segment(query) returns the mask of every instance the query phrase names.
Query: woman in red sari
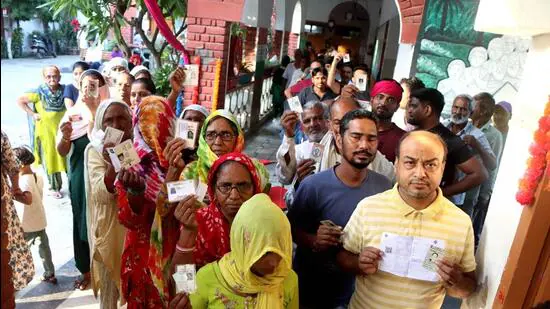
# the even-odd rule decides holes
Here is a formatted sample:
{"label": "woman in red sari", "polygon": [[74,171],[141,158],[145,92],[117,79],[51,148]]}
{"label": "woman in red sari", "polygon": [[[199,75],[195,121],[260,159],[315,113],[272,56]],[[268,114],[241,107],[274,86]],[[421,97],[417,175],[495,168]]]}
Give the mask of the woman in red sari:
{"label": "woman in red sari", "polygon": [[[150,96],[143,99],[134,114],[134,145],[141,160],[140,164],[134,166],[128,170],[120,172],[117,187],[119,198],[119,221],[126,227],[127,231],[122,259],[121,280],[121,289],[124,297],[128,303],[127,309],[142,308],[163,308],[164,306],[157,289],[152,282],[151,273],[149,259],[149,246],[151,225],[154,218],[156,206],[156,199],[164,180],[168,164],[163,155],[163,151],[168,141],[173,135],[173,126],[175,122],[175,116],[174,112],[164,98],[156,96]],[[165,242],[174,244],[177,240],[177,234],[172,238],[168,236]]]}
{"label": "woman in red sari", "polygon": [[197,200],[193,197],[187,198],[180,202],[174,212],[174,216],[181,222],[182,227],[173,260],[173,264],[180,264],[191,263],[201,267],[211,262],[218,260],[230,251],[229,234],[231,224],[240,206],[254,195],[261,192],[260,179],[252,161],[249,157],[241,153],[229,153],[216,160],[210,170],[208,177],[208,192],[211,202],[209,206],[195,211],[193,207]]}

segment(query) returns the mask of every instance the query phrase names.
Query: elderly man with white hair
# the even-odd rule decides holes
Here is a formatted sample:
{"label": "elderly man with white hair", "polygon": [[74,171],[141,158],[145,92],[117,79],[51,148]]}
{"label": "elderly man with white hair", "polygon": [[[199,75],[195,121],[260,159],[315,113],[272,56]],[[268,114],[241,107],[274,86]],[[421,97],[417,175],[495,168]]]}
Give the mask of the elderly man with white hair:
{"label": "elderly man with white hair", "polygon": [[[473,124],[469,118],[474,109],[474,101],[469,95],[463,94],[458,96],[454,99],[451,111],[451,118],[443,122],[443,125],[449,129],[453,133],[460,137],[474,152],[489,171],[494,170],[497,165],[496,157],[484,133]],[[452,197],[452,202],[472,217],[473,211],[473,207],[477,202],[480,186],[477,186],[464,193]],[[465,176],[459,172],[458,178]]]}

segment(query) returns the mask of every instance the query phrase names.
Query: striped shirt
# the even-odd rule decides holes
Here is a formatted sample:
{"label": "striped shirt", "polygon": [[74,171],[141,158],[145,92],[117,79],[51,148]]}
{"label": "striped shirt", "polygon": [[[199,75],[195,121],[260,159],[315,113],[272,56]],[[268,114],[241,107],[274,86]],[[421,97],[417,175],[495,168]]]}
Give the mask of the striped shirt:
{"label": "striped shirt", "polygon": [[[387,232],[405,236],[423,237],[444,240],[446,244],[445,251],[445,257],[448,261],[459,264],[463,272],[471,272],[475,270],[476,266],[474,255],[474,239],[470,217],[444,197],[438,188],[438,196],[434,202],[425,209],[418,211],[406,204],[400,196],[396,184],[394,188],[379,194],[365,198],[358,205],[345,228],[343,243],[345,249],[358,255],[366,246],[379,247],[382,233]],[[373,275],[357,277],[355,291],[350,303],[349,309],[384,308],[440,308],[445,295],[445,290],[441,282],[430,282],[396,276],[386,272],[379,271]]]}

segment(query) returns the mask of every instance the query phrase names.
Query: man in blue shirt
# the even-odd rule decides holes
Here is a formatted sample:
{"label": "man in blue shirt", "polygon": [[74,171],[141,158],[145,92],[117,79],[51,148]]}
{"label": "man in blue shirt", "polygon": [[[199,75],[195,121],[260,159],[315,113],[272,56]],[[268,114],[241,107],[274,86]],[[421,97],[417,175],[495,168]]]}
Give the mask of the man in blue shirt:
{"label": "man in blue shirt", "polygon": [[354,110],[345,115],[340,124],[340,132],[335,139],[342,156],[342,163],[332,168],[306,178],[300,185],[295,194],[293,207],[289,211],[288,216],[292,226],[293,238],[297,246],[294,262],[294,268],[300,278],[299,287],[301,308],[346,308],[354,289],[354,276],[341,270],[336,261],[336,255],[341,245],[342,231],[359,202],[366,197],[380,193],[391,188],[391,183],[387,178],[366,168],[374,159],[377,151],[378,137],[376,122],[371,112],[363,110]]}

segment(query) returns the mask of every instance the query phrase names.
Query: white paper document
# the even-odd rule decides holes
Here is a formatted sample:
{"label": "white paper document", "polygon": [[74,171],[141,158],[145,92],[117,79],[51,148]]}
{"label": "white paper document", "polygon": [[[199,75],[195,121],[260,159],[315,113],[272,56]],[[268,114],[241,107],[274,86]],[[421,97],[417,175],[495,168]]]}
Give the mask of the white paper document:
{"label": "white paper document", "polygon": [[290,110],[291,110],[300,114],[303,113],[303,109],[299,99],[297,96],[293,96],[295,97],[288,98],[287,100]]}
{"label": "white paper document", "polygon": [[379,270],[387,272],[398,276],[427,281],[438,282],[440,278],[436,271],[437,268],[435,264],[438,260],[442,259],[444,255],[445,243],[443,240],[419,237],[407,236],[402,236],[391,233],[383,233],[381,237],[380,249],[384,252],[383,258],[379,264]]}
{"label": "white paper document", "polygon": [[107,151],[111,160],[111,162],[116,172],[119,172],[121,168],[127,169],[141,162],[136,150],[133,145],[131,140],[127,140],[122,143],[118,145],[113,148],[107,148]]}
{"label": "white paper document", "polygon": [[176,265],[176,271],[173,275],[174,280],[176,284],[176,292],[179,293],[183,292],[189,294],[191,294],[195,292],[197,288],[196,279],[196,266],[193,264],[186,264],[182,265]]}
{"label": "white paper document", "polygon": [[206,194],[208,189],[207,185],[197,180],[179,180],[181,181],[167,182],[168,200],[171,203],[178,202],[182,200],[187,196],[192,195],[196,195],[198,201],[202,201]]}

